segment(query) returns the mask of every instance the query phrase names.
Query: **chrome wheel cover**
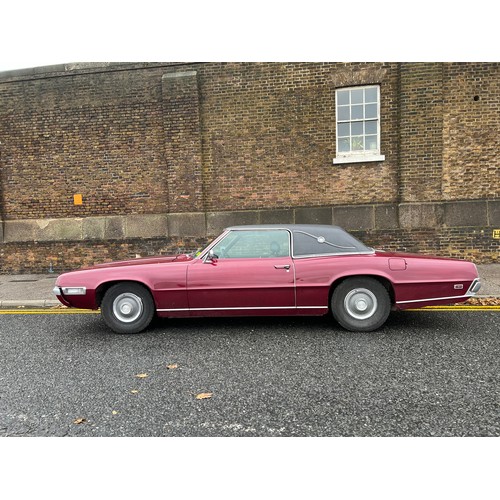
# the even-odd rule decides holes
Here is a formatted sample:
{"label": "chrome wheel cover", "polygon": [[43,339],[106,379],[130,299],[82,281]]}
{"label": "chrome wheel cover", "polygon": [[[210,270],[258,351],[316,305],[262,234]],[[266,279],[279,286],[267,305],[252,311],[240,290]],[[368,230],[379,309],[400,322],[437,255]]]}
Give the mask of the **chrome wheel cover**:
{"label": "chrome wheel cover", "polygon": [[347,313],[352,317],[358,320],[365,320],[371,317],[376,311],[378,307],[378,303],[375,295],[369,290],[365,288],[358,288],[350,291],[346,296],[344,300],[344,306]]}
{"label": "chrome wheel cover", "polygon": [[143,303],[141,297],[129,292],[119,295],[113,302],[113,315],[120,321],[126,323],[130,323],[138,319],[141,315],[143,311]]}

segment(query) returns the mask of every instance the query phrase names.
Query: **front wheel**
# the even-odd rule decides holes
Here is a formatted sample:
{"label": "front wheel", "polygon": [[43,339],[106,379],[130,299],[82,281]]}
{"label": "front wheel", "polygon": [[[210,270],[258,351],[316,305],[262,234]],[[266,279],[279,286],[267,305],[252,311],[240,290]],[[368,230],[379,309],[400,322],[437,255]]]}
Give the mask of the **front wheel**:
{"label": "front wheel", "polygon": [[145,329],[150,323],[153,317],[155,309],[153,300],[149,291],[144,287],[137,283],[119,283],[109,288],[105,294],[101,304],[101,312],[104,320],[108,327],[117,333],[138,333]]}
{"label": "front wheel", "polygon": [[349,278],[338,285],[335,289],[332,296],[331,305],[332,314],[339,324],[350,331],[367,332],[375,330],[384,324],[390,312],[391,306],[390,298],[387,290],[380,282],[375,279],[367,277],[361,277],[359,278]]}

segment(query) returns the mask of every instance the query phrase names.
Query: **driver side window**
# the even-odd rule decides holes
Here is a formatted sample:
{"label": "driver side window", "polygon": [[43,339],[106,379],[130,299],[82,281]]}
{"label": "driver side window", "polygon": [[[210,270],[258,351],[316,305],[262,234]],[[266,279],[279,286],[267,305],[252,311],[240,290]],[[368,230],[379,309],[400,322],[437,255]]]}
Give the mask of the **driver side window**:
{"label": "driver side window", "polygon": [[220,259],[231,258],[268,258],[285,257],[290,255],[290,236],[288,231],[284,230],[233,230],[212,249],[215,255]]}

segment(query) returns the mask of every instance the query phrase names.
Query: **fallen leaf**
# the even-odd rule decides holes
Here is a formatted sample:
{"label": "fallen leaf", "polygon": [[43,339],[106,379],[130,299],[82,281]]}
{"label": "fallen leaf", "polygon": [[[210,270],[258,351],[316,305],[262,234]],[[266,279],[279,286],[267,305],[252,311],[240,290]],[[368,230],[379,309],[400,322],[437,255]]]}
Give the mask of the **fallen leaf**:
{"label": "fallen leaf", "polygon": [[113,415],[117,415],[118,413],[118,411],[114,410],[112,412]]}
{"label": "fallen leaf", "polygon": [[73,423],[78,425],[86,422],[86,419],[84,418],[79,418],[75,420],[74,419]]}
{"label": "fallen leaf", "polygon": [[176,364],[169,364],[168,366],[167,364],[167,369],[177,369],[178,367],[178,365]]}
{"label": "fallen leaf", "polygon": [[137,374],[136,377],[139,378],[144,378],[148,377],[148,374],[146,373],[139,373],[141,374]]}
{"label": "fallen leaf", "polygon": [[496,306],[500,305],[500,298],[498,297],[476,297],[468,299],[465,303],[465,305],[486,306]]}
{"label": "fallen leaf", "polygon": [[138,390],[131,390],[130,392],[133,394],[135,394],[139,392]]}
{"label": "fallen leaf", "polygon": [[198,399],[198,400],[211,398],[213,395],[213,393],[200,393],[196,395],[196,399]]}

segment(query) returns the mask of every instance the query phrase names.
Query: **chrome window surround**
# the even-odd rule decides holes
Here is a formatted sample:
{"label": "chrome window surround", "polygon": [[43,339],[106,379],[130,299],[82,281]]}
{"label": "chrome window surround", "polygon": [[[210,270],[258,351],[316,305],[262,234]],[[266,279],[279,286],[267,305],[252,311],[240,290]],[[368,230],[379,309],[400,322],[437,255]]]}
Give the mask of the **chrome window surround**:
{"label": "chrome window surround", "polygon": [[[267,228],[263,227],[258,229],[255,228],[226,230],[203,251],[198,257],[200,260],[206,261],[209,251],[214,247],[232,232],[243,231],[287,231],[289,234],[289,251],[288,255],[281,257],[291,257],[290,253],[293,248],[293,236],[290,230],[286,228],[282,228],[278,227],[274,228]],[[244,258],[259,258],[257,257],[241,257]]]}
{"label": "chrome window surround", "polygon": [[[290,236],[290,243],[291,257],[294,259],[299,259],[317,257],[348,256],[346,255],[374,255],[376,250],[372,249],[366,251],[350,252],[346,252],[318,254],[310,254],[297,256],[293,254],[294,244],[293,232],[289,229],[284,227],[280,227],[266,228],[264,227],[258,230],[266,231],[273,230],[287,230]],[[205,262],[208,256],[209,251],[224,238],[229,232],[236,231],[255,231],[255,227],[246,229],[244,228],[226,230],[208,246],[203,250],[197,258]]]}

